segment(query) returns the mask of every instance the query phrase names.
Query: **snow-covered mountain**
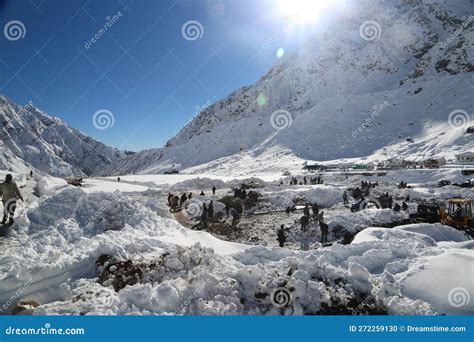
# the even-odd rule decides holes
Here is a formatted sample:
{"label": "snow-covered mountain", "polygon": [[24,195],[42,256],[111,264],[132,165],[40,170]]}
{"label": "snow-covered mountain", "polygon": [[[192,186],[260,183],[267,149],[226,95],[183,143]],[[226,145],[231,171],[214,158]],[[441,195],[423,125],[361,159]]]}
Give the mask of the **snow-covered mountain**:
{"label": "snow-covered mountain", "polygon": [[[457,151],[474,150],[474,136],[465,133],[474,112],[472,97],[474,82],[474,2],[469,0],[365,0],[356,2],[324,31],[312,37],[294,53],[283,59],[255,84],[241,89],[203,110],[162,148],[144,151],[111,164],[104,172],[110,174],[141,173],[158,173],[175,167],[179,170],[233,156],[232,160],[239,160],[239,156],[256,157],[271,150],[280,150],[306,160],[331,160],[346,158],[400,154],[413,158],[427,157],[433,154],[451,157]],[[406,147],[408,138],[416,144]]]}
{"label": "snow-covered mountain", "polygon": [[23,107],[17,105],[5,96],[0,95],[0,119],[2,123],[0,147],[0,169],[9,170],[26,174],[30,169],[34,168],[55,176],[76,176],[87,175],[107,166],[112,162],[125,156],[125,153],[99,142],[68,125],[58,118],[50,116],[31,105]]}

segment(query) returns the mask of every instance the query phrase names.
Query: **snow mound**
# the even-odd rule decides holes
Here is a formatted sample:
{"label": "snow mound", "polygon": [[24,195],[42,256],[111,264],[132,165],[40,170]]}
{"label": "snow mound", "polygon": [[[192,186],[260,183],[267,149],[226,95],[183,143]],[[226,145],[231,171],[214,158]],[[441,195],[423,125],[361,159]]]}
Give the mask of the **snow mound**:
{"label": "snow mound", "polygon": [[367,228],[357,234],[354,238],[352,244],[356,244],[365,242],[378,241],[399,240],[414,240],[422,244],[429,246],[437,246],[436,241],[432,238],[424,234],[402,230],[395,229],[381,228]]}
{"label": "snow mound", "polygon": [[474,315],[474,305],[471,304],[474,299],[474,251],[466,250],[458,250],[447,252],[438,256],[429,257],[420,265],[414,265],[401,280],[402,293],[411,298],[419,298],[430,303],[436,311],[442,314],[455,315]]}
{"label": "snow mound", "polygon": [[46,177],[41,177],[37,182],[37,190],[39,195],[42,196],[46,195],[50,195],[62,189],[64,189],[68,187],[66,180],[60,178],[52,177],[44,176]]}
{"label": "snow mound", "polygon": [[344,190],[330,186],[322,185],[311,186],[311,189],[305,188],[295,187],[295,189],[288,189],[273,191],[271,193],[263,191],[264,196],[269,198],[270,203],[273,208],[282,210],[289,206],[293,206],[298,199],[304,199],[311,203],[316,203],[322,207],[329,207],[334,205],[341,201]]}
{"label": "snow mound", "polygon": [[420,224],[412,224],[403,226],[399,226],[395,229],[413,232],[426,235],[431,237],[437,242],[446,241],[463,242],[469,239],[464,233],[449,226],[446,226],[439,223],[433,224],[429,224],[424,223]]}

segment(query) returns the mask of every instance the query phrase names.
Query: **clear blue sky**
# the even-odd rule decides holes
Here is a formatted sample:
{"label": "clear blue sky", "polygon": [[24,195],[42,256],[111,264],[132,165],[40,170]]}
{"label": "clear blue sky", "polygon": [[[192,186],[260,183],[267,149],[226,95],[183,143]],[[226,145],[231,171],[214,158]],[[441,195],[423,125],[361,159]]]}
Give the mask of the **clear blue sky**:
{"label": "clear blue sky", "polygon": [[[302,32],[283,33],[284,19],[273,0],[153,0],[0,0],[0,22],[2,30],[0,38],[0,92],[22,105],[30,101],[45,112],[62,118],[72,126],[105,143],[119,148],[137,151],[146,148],[160,147],[196,113],[196,108],[223,98],[236,89],[254,82],[266,73],[277,60],[277,50],[282,47],[287,52],[292,51],[305,36]],[[104,108],[114,114],[114,126],[104,130],[95,129],[92,119],[95,112]],[[190,20],[198,21],[203,29],[202,36],[195,40],[183,39],[182,26]],[[14,19],[24,24],[24,37],[12,36],[6,40],[4,27]],[[117,20],[104,32],[99,33],[107,23],[107,17],[115,15]],[[100,37],[95,43],[86,44],[96,33]]]}

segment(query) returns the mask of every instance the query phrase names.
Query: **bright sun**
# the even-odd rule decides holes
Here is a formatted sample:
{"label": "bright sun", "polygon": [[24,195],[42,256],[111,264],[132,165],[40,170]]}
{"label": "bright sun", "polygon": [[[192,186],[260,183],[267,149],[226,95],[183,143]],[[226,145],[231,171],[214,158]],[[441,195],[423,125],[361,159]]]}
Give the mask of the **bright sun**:
{"label": "bright sun", "polygon": [[316,23],[321,16],[325,14],[323,13],[337,3],[339,3],[343,0],[277,0],[279,12],[285,17],[286,17],[291,24],[312,24]]}

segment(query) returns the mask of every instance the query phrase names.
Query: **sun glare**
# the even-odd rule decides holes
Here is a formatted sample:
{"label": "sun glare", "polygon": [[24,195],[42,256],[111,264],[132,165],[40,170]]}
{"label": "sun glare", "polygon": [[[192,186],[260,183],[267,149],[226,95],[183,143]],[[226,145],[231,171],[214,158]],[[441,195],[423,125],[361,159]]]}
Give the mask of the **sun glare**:
{"label": "sun glare", "polygon": [[286,17],[290,24],[312,24],[317,23],[320,17],[327,11],[340,4],[344,0],[277,0],[279,12],[285,17]]}

